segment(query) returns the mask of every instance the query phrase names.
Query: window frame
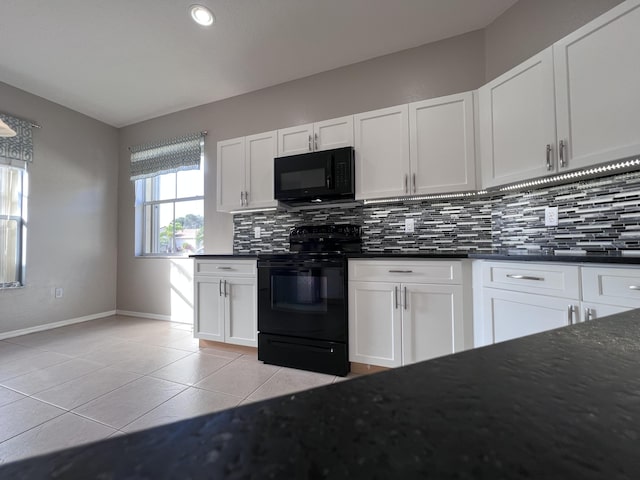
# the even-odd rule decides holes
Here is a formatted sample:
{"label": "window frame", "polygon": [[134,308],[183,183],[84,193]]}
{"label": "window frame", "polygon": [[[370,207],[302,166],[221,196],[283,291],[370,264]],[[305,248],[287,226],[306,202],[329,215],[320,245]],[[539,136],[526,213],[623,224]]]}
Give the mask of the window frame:
{"label": "window frame", "polygon": [[[201,164],[199,169],[181,170],[174,172],[167,172],[141,179],[135,180],[136,212],[135,218],[136,226],[136,243],[135,256],[141,258],[184,258],[189,255],[177,251],[175,234],[171,236],[171,252],[159,252],[160,244],[160,205],[172,205],[172,218],[174,223],[176,218],[176,204],[197,201],[202,201],[203,213],[204,218],[204,194],[186,197],[178,197],[178,176],[183,171],[187,172],[197,170],[201,172],[202,188],[204,190],[204,172]],[[166,175],[175,175],[174,196],[170,198],[159,200],[160,192],[160,177]],[[153,200],[147,200],[147,184],[151,185]],[[152,215],[147,215],[148,207],[152,209]],[[148,232],[158,232],[155,236]],[[197,251],[197,243],[195,246]]]}
{"label": "window frame", "polygon": [[19,172],[20,189],[19,193],[20,215],[0,215],[0,220],[15,221],[17,225],[16,232],[16,273],[16,281],[12,282],[4,282],[0,280],[0,291],[25,287],[26,283],[26,250],[27,228],[27,211],[28,189],[28,173],[26,168],[22,168],[8,164],[4,164],[0,163],[0,169],[6,168],[15,170]]}

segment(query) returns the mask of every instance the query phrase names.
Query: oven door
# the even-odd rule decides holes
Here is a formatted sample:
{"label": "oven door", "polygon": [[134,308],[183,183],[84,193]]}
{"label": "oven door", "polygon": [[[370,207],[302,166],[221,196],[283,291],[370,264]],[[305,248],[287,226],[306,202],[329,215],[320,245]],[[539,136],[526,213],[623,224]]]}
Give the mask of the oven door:
{"label": "oven door", "polygon": [[258,330],[262,333],[291,336],[303,338],[347,342],[347,314],[345,260],[325,260],[287,261],[258,261]]}

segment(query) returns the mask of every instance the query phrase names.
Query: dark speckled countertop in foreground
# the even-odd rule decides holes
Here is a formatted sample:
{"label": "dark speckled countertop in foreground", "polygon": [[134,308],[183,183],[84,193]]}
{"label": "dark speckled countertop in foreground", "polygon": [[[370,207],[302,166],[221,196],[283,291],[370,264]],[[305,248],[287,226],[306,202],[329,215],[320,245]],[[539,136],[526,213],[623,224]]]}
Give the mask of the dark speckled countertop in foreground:
{"label": "dark speckled countertop in foreground", "polygon": [[164,426],[0,467],[0,479],[201,479],[265,479],[537,479],[616,480],[640,478],[640,310],[605,318],[348,381]]}

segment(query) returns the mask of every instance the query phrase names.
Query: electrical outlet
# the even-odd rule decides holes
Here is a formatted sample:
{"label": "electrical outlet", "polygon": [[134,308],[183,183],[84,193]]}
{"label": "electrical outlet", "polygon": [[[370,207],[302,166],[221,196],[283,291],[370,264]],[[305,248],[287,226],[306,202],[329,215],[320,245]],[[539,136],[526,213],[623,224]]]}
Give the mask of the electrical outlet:
{"label": "electrical outlet", "polygon": [[558,207],[545,207],[545,226],[558,226]]}
{"label": "electrical outlet", "polygon": [[254,228],[254,238],[256,239],[260,239],[261,237],[261,227],[257,226],[255,227]]}
{"label": "electrical outlet", "polygon": [[414,233],[415,229],[415,220],[412,218],[406,218],[405,220],[405,224],[404,229],[405,233]]}
{"label": "electrical outlet", "polygon": [[56,287],[54,293],[56,299],[59,299],[63,297],[63,292],[64,294],[63,288],[59,287]]}

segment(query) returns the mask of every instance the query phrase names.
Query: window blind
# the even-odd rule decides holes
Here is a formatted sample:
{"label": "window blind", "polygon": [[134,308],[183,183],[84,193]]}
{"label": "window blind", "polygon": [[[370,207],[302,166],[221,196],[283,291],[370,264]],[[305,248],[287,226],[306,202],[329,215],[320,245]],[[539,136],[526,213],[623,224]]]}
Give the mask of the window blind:
{"label": "window blind", "polygon": [[131,156],[130,177],[132,181],[178,171],[199,169],[203,151],[205,132],[198,133],[171,139],[155,143],[130,147]]}

